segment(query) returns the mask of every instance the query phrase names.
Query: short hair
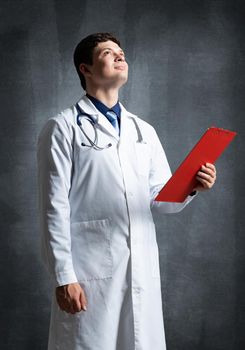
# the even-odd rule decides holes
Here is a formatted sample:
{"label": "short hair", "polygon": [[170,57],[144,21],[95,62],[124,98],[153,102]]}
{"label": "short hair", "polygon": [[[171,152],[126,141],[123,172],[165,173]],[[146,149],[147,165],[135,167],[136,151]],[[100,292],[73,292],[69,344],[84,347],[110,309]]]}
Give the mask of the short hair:
{"label": "short hair", "polygon": [[86,90],[86,81],[84,75],[80,72],[79,67],[81,63],[83,63],[91,65],[93,64],[93,52],[95,47],[101,42],[111,41],[115,42],[120,48],[120,41],[113,36],[115,35],[105,32],[107,33],[95,33],[88,36],[81,40],[76,47],[74,53],[73,58],[76,69],[80,79],[81,84],[84,90]]}

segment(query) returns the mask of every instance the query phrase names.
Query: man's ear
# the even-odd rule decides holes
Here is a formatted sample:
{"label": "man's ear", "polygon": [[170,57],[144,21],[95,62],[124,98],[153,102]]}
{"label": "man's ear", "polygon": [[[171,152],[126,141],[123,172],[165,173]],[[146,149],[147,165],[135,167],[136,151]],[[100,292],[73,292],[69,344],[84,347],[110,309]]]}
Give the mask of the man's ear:
{"label": "man's ear", "polygon": [[91,74],[90,69],[89,71],[89,66],[86,64],[82,63],[79,65],[79,69],[81,73],[85,76],[90,76]]}

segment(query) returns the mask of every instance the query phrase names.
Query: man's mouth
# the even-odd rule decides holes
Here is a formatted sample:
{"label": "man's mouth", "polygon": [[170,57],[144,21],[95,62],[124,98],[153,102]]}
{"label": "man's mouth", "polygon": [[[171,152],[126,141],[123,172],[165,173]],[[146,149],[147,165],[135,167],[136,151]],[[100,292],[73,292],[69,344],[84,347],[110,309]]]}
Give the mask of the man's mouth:
{"label": "man's mouth", "polygon": [[114,67],[115,69],[124,70],[126,69],[126,65],[118,65]]}

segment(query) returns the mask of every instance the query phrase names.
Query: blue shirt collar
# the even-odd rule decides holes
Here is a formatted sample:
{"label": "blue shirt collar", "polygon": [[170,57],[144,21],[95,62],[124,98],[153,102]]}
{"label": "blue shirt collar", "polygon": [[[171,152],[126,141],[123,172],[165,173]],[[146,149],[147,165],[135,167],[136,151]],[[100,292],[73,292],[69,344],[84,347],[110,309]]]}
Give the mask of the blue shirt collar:
{"label": "blue shirt collar", "polygon": [[119,102],[119,101],[111,108],[109,108],[104,104],[96,98],[87,94],[86,95],[100,112],[104,115],[106,116],[106,113],[110,110],[114,111],[116,114],[119,119],[121,115],[121,108]]}

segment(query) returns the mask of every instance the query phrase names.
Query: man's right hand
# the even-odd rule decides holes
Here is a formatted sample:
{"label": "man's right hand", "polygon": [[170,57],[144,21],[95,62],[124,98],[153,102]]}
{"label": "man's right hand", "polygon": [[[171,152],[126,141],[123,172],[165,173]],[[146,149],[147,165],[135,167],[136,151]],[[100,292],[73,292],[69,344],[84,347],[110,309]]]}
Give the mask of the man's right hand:
{"label": "man's right hand", "polygon": [[60,286],[56,288],[56,296],[57,302],[60,308],[68,313],[75,314],[76,312],[80,312],[82,310],[86,311],[87,302],[84,291],[80,285],[79,283],[71,283],[73,284],[69,284],[62,286]]}

